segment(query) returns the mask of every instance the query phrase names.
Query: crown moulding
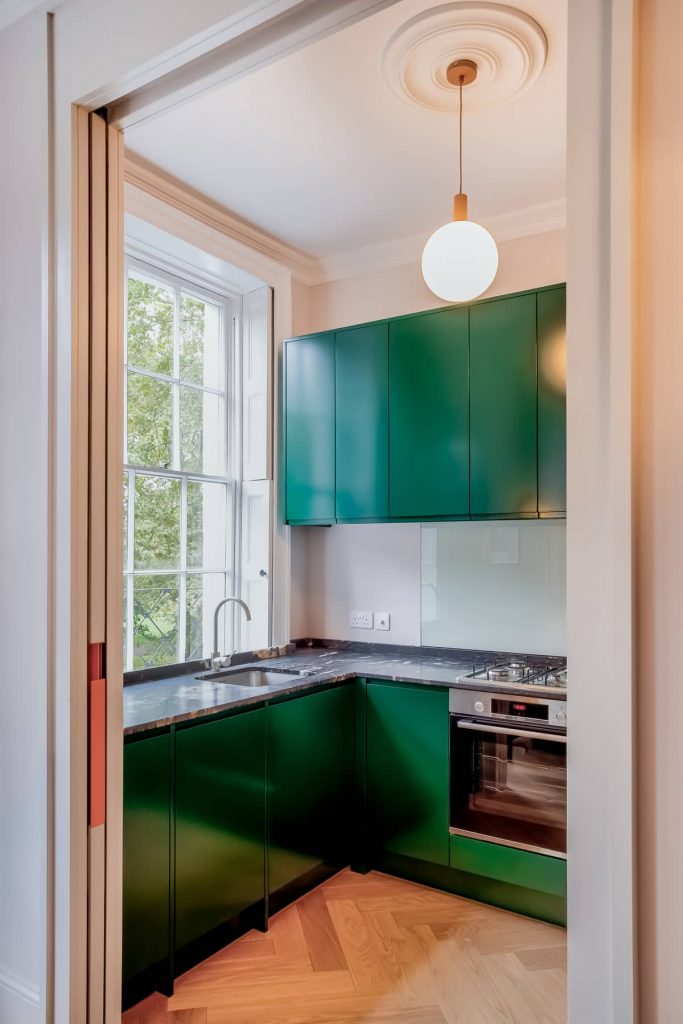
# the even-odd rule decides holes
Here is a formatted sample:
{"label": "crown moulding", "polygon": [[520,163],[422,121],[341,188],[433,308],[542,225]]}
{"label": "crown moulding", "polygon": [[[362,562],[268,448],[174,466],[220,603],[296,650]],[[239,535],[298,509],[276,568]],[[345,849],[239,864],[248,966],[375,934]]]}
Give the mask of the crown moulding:
{"label": "crown moulding", "polygon": [[[256,252],[289,271],[294,278],[310,286],[381,271],[388,268],[417,263],[429,232],[370,245],[320,258],[305,252],[267,233],[208,198],[196,192],[152,165],[129,153],[126,157],[125,176],[127,184],[153,197],[172,209]],[[498,242],[563,228],[566,224],[566,207],[564,198],[481,220]]]}
{"label": "crown moulding", "polygon": [[382,72],[389,87],[401,100],[435,112],[454,113],[458,108],[458,90],[448,81],[447,72],[452,62],[463,59],[472,60],[477,66],[476,80],[466,87],[468,110],[508,103],[532,86],[542,73],[546,62],[548,46],[545,31],[532,17],[507,5],[487,2],[470,2],[447,3],[420,13],[403,24],[389,40],[382,58]]}

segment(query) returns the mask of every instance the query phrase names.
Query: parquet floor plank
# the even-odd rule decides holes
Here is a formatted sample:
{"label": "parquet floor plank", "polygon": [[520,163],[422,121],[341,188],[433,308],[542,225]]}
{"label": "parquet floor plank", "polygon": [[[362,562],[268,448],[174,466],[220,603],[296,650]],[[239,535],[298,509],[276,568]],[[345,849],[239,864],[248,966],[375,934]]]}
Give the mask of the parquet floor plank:
{"label": "parquet floor plank", "polygon": [[172,999],[154,996],[123,1014],[123,1024],[566,1024],[566,935],[562,929],[375,872],[359,875],[345,870],[273,917],[267,935],[251,931],[178,979]]}

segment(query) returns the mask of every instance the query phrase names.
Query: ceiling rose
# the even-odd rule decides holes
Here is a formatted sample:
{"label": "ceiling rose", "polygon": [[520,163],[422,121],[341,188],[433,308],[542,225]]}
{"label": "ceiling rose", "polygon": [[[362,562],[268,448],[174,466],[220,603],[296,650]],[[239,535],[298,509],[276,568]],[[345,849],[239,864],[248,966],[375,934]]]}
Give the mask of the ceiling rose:
{"label": "ceiling rose", "polygon": [[458,93],[448,82],[446,71],[453,61],[465,58],[476,62],[478,70],[477,80],[468,87],[468,108],[473,109],[506,103],[533,85],[543,70],[547,55],[547,38],[541,26],[529,15],[504,4],[464,0],[431,8],[410,19],[392,35],[383,53],[382,70],[387,83],[399,98],[431,110],[452,113],[458,110]]}

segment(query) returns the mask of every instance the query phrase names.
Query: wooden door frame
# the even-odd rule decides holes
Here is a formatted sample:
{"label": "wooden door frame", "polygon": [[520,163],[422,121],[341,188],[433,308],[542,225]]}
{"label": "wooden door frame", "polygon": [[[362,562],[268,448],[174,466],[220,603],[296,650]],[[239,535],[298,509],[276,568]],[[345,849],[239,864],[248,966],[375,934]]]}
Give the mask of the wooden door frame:
{"label": "wooden door frame", "polygon": [[[568,318],[570,337],[568,413],[569,435],[568,539],[570,560],[568,586],[569,656],[574,683],[569,818],[572,843],[569,871],[569,999],[571,1024],[631,1024],[634,1020],[634,928],[632,652],[631,482],[631,381],[633,306],[630,293],[633,271],[632,147],[635,116],[632,69],[636,40],[636,0],[573,0],[569,6],[569,66],[582,66],[582,75],[569,88]],[[87,643],[93,642],[88,623],[87,537],[89,449],[85,295],[90,296],[91,278],[86,281],[83,258],[91,225],[82,202],[86,169],[81,148],[75,143],[72,155],[74,262],[72,308],[74,325],[71,464],[54,466],[71,474],[72,657],[70,762],[72,823],[71,838],[70,963],[74,1021],[118,1020],[119,995],[113,979],[120,968],[120,913],[121,815],[111,813],[121,807],[121,674],[113,653],[120,635],[120,611],[115,611],[116,572],[105,572],[104,598],[109,687],[107,705],[108,886],[97,890],[98,910],[84,880],[88,863],[87,794]],[[97,105],[121,112],[122,124],[134,109],[163,109],[165,89],[170,100],[203,88],[201,75],[191,82],[176,62],[174,73],[145,93],[118,94],[114,87],[104,86],[96,94],[77,100],[76,122]],[[106,931],[106,998],[95,995],[102,972],[90,975],[91,1015],[86,1008],[88,979],[83,963],[87,947],[88,901]],[[107,528],[104,543],[104,565],[120,567],[120,507],[114,508],[116,457],[111,447],[105,475]],[[120,444],[120,394],[112,376],[106,427],[111,444]],[[606,802],[596,802],[590,758],[600,744],[606,764]],[[595,529],[595,496],[584,484],[605,474],[599,529]],[[112,276],[106,299],[112,306],[113,356],[123,328],[113,315],[116,287]],[[113,196],[122,181],[122,168],[111,162],[107,186]],[[109,236],[113,250],[97,257],[113,268],[117,250],[123,252],[113,229]],[[613,733],[606,734],[595,711],[615,710]],[[283,572],[289,572],[288,531],[283,531],[279,556]],[[353,2],[355,18],[386,4]],[[579,835],[589,815],[594,825],[592,836]],[[307,41],[305,30],[298,37],[300,46],[319,37],[319,25]],[[139,81],[149,85],[149,69],[140,69]],[[590,587],[596,575],[606,581],[603,588]],[[217,67],[214,61],[207,80],[216,81]],[[168,67],[159,61],[159,81]],[[594,859],[596,844],[605,854]]]}

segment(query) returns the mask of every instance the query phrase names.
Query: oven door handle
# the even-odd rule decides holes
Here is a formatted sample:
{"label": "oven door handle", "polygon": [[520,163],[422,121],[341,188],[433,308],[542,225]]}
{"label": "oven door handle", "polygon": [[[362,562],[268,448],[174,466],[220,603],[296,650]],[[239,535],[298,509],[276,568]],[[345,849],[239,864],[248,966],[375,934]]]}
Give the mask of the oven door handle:
{"label": "oven door handle", "polygon": [[461,719],[456,722],[458,728],[493,734],[523,738],[536,739],[567,744],[567,738],[565,734],[546,733],[533,731],[501,728],[497,726],[491,726]]}

